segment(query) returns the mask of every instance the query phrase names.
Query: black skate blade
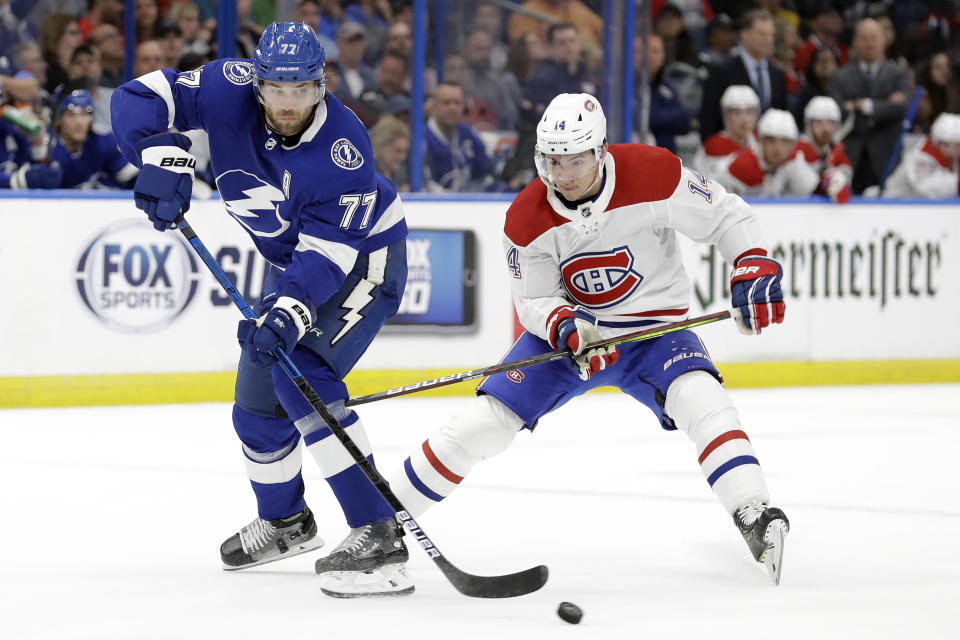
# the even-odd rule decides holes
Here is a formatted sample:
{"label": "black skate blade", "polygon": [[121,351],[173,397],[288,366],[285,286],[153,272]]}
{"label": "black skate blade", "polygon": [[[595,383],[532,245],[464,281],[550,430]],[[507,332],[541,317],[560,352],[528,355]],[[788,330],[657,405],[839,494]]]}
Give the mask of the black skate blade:
{"label": "black skate blade", "polygon": [[766,566],[768,572],[776,585],[780,584],[784,546],[784,539],[786,531],[786,525],[783,521],[778,519],[771,522],[768,526],[764,539],[768,546],[763,558],[763,561]]}
{"label": "black skate blade", "polygon": [[537,591],[544,586],[548,578],[548,568],[544,565],[537,566],[517,573],[497,576],[478,576],[466,573],[458,569],[442,557],[433,558],[456,589],[462,594],[470,597],[485,598],[505,598],[521,596]]}

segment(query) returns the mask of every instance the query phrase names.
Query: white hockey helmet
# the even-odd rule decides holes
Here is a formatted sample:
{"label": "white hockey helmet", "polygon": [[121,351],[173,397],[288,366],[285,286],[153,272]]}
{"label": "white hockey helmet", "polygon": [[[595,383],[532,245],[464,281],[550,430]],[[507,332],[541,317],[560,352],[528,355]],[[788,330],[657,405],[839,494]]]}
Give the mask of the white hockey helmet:
{"label": "white hockey helmet", "polygon": [[795,119],[788,111],[777,109],[768,109],[760,118],[757,124],[757,132],[760,138],[769,137],[788,139],[795,140],[799,137],[799,132]]}
{"label": "white hockey helmet", "polygon": [[760,109],[760,103],[759,98],[753,88],[747,85],[730,85],[724,92],[721,97],[720,102],[721,109],[724,113],[731,109],[738,109],[753,108]]}
{"label": "white hockey helmet", "polygon": [[828,96],[814,96],[808,103],[804,110],[804,118],[805,126],[809,127],[810,120],[827,120],[839,123],[841,119],[841,112],[839,106],[833,98]]}
{"label": "white hockey helmet", "polygon": [[930,134],[930,138],[935,142],[960,143],[960,115],[948,113],[943,113],[936,118],[931,127]]}
{"label": "white hockey helmet", "polygon": [[589,94],[583,93],[574,94],[564,93],[556,96],[545,109],[542,117],[537,126],[537,137],[535,151],[535,158],[538,174],[549,188],[555,187],[546,165],[545,155],[570,155],[592,150],[598,163],[602,162],[607,133],[607,122],[599,101]]}

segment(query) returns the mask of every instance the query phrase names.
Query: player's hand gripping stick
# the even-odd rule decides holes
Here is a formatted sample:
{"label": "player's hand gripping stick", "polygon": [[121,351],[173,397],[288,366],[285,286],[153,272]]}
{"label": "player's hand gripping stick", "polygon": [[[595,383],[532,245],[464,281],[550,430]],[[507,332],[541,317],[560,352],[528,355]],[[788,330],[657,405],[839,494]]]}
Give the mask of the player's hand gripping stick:
{"label": "player's hand gripping stick", "polygon": [[136,145],[136,150],[143,162],[134,187],[134,199],[137,207],[145,212],[155,228],[160,231],[177,228],[177,218],[189,211],[196,160],[189,151],[192,142],[181,133],[161,133],[146,137]]}

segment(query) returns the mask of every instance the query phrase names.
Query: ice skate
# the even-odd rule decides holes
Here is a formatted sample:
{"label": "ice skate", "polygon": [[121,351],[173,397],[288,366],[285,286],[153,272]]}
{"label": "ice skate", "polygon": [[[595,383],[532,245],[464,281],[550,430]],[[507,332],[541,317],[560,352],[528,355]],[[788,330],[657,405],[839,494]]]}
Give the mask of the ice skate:
{"label": "ice skate", "polygon": [[313,515],[308,507],[304,510],[286,518],[268,521],[258,518],[227,539],[221,546],[221,556],[224,570],[239,570],[294,556],[316,549],[323,545],[323,541],[317,534],[317,526]]}
{"label": "ice skate", "polygon": [[740,507],[734,514],[734,521],[757,561],[766,565],[768,572],[777,585],[780,581],[784,544],[784,539],[789,530],[789,521],[780,508],[769,507],[765,502],[754,501]]}
{"label": "ice skate", "polygon": [[352,529],[346,538],[327,556],[316,561],[314,570],[322,577],[321,590],[327,595],[340,598],[397,596],[413,593],[415,587],[404,571],[409,555],[402,538],[403,532],[394,519],[383,522],[371,523]]}

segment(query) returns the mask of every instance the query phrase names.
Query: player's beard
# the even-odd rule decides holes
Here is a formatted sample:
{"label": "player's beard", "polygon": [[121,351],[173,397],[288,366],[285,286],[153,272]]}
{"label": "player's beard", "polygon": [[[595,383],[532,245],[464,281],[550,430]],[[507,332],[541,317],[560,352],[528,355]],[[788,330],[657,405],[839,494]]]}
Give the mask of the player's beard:
{"label": "player's beard", "polygon": [[[290,136],[296,134],[304,129],[314,112],[314,108],[312,107],[305,110],[301,113],[299,118],[296,118],[297,110],[274,110],[264,109],[265,116],[267,123],[271,129],[281,136]],[[294,119],[286,120],[280,118],[294,117]]]}

